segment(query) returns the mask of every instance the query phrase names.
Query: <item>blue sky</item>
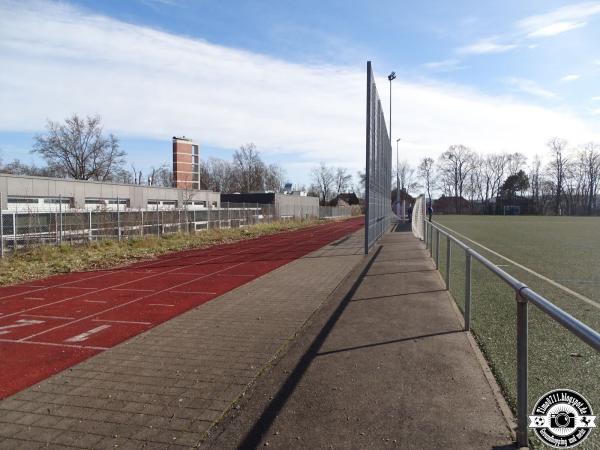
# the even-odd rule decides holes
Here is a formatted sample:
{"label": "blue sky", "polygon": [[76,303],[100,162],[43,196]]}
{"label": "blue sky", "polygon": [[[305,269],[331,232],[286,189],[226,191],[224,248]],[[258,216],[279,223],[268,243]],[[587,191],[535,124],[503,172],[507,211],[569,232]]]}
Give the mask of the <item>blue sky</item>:
{"label": "blue sky", "polygon": [[0,72],[0,104],[12,106],[0,111],[0,156],[5,162],[17,158],[30,162],[37,158],[29,153],[34,133],[42,131],[46,119],[60,120],[72,112],[102,115],[107,129],[118,135],[131,161],[145,168],[170,160],[170,138],[173,134],[191,136],[201,144],[202,155],[229,158],[234,148],[246,142],[254,141],[267,161],[281,163],[292,182],[309,183],[309,169],[321,161],[358,170],[364,165],[364,69],[367,58],[374,62],[382,101],[388,102],[385,74],[395,69],[393,138],[403,136],[401,158],[416,163],[423,156],[438,156],[448,145],[461,143],[481,152],[520,151],[530,156],[544,153],[546,140],[557,134],[575,146],[600,137],[600,2],[530,1],[434,1],[412,2],[384,1],[264,1],[228,2],[169,0],[40,2],[0,0],[0,58],[6,68]]}

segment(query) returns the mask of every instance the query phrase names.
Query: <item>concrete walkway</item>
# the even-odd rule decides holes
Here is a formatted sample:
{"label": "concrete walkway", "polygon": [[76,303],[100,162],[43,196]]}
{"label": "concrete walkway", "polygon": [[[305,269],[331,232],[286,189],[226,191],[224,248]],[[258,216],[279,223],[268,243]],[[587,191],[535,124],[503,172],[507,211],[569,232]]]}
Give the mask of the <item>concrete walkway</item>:
{"label": "concrete walkway", "polygon": [[259,381],[253,393],[221,425],[204,447],[217,449],[269,447],[279,449],[302,448],[374,449],[389,448],[440,449],[471,449],[513,448],[508,412],[488,369],[470,335],[462,331],[462,321],[455,306],[423,245],[407,231],[386,234],[380,244],[319,312],[310,325],[268,375]]}

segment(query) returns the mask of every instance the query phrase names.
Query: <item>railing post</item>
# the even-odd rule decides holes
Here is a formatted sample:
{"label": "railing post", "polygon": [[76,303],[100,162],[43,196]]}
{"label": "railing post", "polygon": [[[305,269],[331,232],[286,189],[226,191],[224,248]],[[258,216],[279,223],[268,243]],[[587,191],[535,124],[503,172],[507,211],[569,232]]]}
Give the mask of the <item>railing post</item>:
{"label": "railing post", "polygon": [[516,295],[517,307],[517,434],[517,448],[528,448],[528,303],[527,299],[523,297],[519,291]]}
{"label": "railing post", "polygon": [[145,211],[141,210],[141,229],[140,227],[141,232],[141,236],[144,236],[144,212]]}
{"label": "railing post", "polygon": [[89,228],[88,233],[88,237],[89,241],[92,241],[93,234],[92,231],[92,211],[89,211],[88,214],[88,224]]}
{"label": "railing post", "polygon": [[446,265],[446,272],[445,279],[446,289],[450,291],[450,280],[451,258],[451,243],[450,236],[447,236],[447,244]]}
{"label": "railing post", "polygon": [[471,299],[472,301],[471,289],[472,257],[469,250],[465,250],[466,263],[465,268],[465,295],[464,318],[464,327],[465,331],[470,331],[471,319]]}
{"label": "railing post", "polygon": [[439,270],[439,256],[440,236],[440,232],[438,228],[436,231],[436,251],[435,262],[436,270]]}

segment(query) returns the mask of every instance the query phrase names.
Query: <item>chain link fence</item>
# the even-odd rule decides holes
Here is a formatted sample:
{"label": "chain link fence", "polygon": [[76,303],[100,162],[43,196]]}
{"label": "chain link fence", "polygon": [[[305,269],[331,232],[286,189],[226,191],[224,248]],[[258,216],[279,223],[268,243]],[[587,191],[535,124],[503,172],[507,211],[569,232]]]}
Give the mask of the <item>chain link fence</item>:
{"label": "chain link fence", "polygon": [[139,210],[126,209],[85,211],[60,208],[56,211],[44,211],[33,208],[26,208],[2,211],[0,223],[0,256],[8,255],[19,250],[42,245],[81,244],[101,240],[119,240],[147,236],[158,236],[179,233],[193,233],[208,229],[236,228],[285,220],[307,220],[319,218],[328,219],[360,215],[360,209],[356,207],[319,207],[317,218],[314,210],[306,211],[299,207],[295,210],[286,207],[285,214],[281,214],[274,204],[222,203],[220,207],[197,209],[162,208]]}

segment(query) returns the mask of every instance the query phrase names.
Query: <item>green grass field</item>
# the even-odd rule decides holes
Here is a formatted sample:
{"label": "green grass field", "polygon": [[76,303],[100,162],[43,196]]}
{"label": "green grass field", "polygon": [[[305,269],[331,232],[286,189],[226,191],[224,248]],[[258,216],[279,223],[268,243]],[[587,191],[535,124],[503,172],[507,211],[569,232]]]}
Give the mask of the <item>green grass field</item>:
{"label": "green grass field", "polygon": [[[568,217],[439,216],[433,220],[455,231],[456,237],[557,305],[592,328],[600,331],[600,218]],[[569,388],[578,391],[590,401],[596,415],[600,412],[600,355],[560,326],[531,304],[529,310],[529,396],[530,408],[541,395],[552,389]],[[516,305],[513,291],[477,262],[473,261],[472,307],[473,331],[509,402],[514,409],[516,394]],[[465,259],[464,252],[452,244],[450,279],[450,291],[462,310],[464,303],[464,275]],[[595,430],[580,448],[600,448],[600,430]],[[440,242],[440,270],[444,276],[446,272],[446,243],[443,236]],[[522,268],[516,267],[515,262],[579,295],[574,295]],[[513,261],[508,261],[485,250],[481,245]]]}

